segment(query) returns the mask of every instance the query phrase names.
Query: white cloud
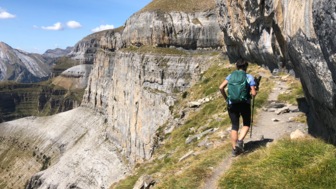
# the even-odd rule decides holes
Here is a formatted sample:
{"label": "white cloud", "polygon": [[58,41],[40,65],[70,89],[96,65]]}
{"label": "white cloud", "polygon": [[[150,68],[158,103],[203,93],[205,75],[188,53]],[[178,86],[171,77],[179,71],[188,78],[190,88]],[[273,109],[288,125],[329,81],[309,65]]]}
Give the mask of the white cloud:
{"label": "white cloud", "polygon": [[6,19],[15,18],[16,16],[4,10],[0,9],[0,19]]}
{"label": "white cloud", "polygon": [[83,27],[82,26],[79,22],[75,21],[68,21],[67,24],[68,27],[72,29],[75,29]]}
{"label": "white cloud", "polygon": [[96,32],[104,30],[113,29],[114,29],[114,26],[112,25],[102,25],[96,28],[92,29],[92,32]]}
{"label": "white cloud", "polygon": [[64,29],[61,23],[59,22],[56,23],[52,26],[42,26],[41,28],[45,30],[52,30],[56,31],[63,30]]}

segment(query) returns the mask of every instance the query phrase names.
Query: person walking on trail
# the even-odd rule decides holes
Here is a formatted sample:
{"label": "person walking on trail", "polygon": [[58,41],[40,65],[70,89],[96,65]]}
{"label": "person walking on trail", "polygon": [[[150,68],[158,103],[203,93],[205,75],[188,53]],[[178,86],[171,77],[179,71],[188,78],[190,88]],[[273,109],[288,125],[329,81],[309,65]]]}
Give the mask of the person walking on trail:
{"label": "person walking on trail", "polygon": [[[243,141],[248,132],[251,125],[251,98],[257,95],[256,87],[256,83],[252,75],[246,73],[248,66],[248,62],[244,60],[238,60],[236,63],[236,67],[237,69],[228,76],[226,78],[219,87],[220,91],[227,103],[229,116],[231,120],[232,125],[231,134],[232,152],[232,156],[236,156],[243,152],[244,148],[244,143]],[[240,116],[242,116],[243,122],[243,126],[240,133],[238,138],[239,122]],[[225,89],[226,86],[228,86],[228,95],[226,94]]]}

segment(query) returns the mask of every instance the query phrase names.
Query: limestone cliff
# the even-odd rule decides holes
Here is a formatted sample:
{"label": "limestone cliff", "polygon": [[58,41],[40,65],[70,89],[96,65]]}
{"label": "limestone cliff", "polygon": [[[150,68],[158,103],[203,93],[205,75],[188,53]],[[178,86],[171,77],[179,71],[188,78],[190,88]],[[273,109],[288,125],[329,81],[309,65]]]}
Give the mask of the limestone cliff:
{"label": "limestone cliff", "polygon": [[259,1],[243,0],[217,0],[219,20],[222,29],[225,35],[225,40],[228,54],[232,61],[243,58],[255,63],[267,65],[272,70],[276,68],[288,67],[294,69],[296,74],[301,80],[310,108],[309,117],[313,118],[310,123],[310,133],[314,135],[321,136],[327,139],[331,142],[336,143],[336,129],[335,125],[336,121],[335,74],[335,36],[332,31],[335,31],[335,2],[331,0],[310,0],[306,1],[286,0],[263,0]]}
{"label": "limestone cliff", "polygon": [[182,91],[189,87],[200,75],[204,69],[208,67],[209,56],[175,55],[140,54],[125,50],[110,54],[111,52],[101,51],[97,54],[96,63],[89,79],[89,83],[83,98],[83,105],[101,112],[106,115],[107,122],[110,126],[108,136],[114,143],[118,145],[123,154],[128,158],[131,164],[151,157],[155,143],[155,131],[170,117],[170,112],[169,108],[174,105],[174,92]]}
{"label": "limestone cliff", "polygon": [[161,47],[181,47],[185,49],[212,48],[220,48],[224,46],[223,33],[220,29],[217,20],[217,15],[213,9],[205,12],[186,13],[182,12],[171,12],[167,13],[159,12],[141,12],[134,15],[129,19],[127,21],[122,36],[122,38],[126,46],[133,45],[141,46],[142,45],[149,45]]}
{"label": "limestone cliff", "polygon": [[[195,12],[171,12],[145,11],[134,14],[122,28],[92,34],[76,44],[70,56],[79,60],[86,65],[93,64],[81,107],[73,110],[49,117],[39,118],[26,118],[6,123],[0,124],[1,136],[6,142],[13,138],[18,141],[32,141],[17,158],[13,158],[8,167],[4,168],[0,172],[8,178],[12,174],[5,171],[24,162],[19,159],[25,159],[31,163],[22,167],[20,174],[21,182],[16,182],[11,179],[3,182],[10,183],[14,186],[21,186],[24,179],[30,178],[26,188],[106,188],[129,173],[136,163],[141,162],[150,158],[157,143],[156,135],[157,129],[165,123],[171,116],[171,109],[174,105],[178,94],[192,85],[210,65],[209,61],[215,57],[213,51],[223,47],[223,33],[219,27],[214,8]],[[67,70],[60,75],[65,79],[68,75],[81,77],[88,72],[77,71],[82,68]],[[3,142],[0,147],[0,154],[8,151],[7,155],[15,155],[14,151],[7,150],[13,145]],[[47,157],[37,161],[31,150],[38,147],[38,153]],[[33,177],[28,170],[32,169],[32,165],[40,165],[42,172],[35,168]],[[155,29],[148,30],[147,24],[151,24]],[[163,32],[165,36],[161,39]]]}

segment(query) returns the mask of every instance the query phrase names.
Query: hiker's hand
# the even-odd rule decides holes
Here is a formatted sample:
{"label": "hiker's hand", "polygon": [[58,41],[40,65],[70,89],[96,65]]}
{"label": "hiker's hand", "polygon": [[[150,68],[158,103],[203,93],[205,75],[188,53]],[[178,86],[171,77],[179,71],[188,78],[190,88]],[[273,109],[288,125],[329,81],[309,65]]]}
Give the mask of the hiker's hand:
{"label": "hiker's hand", "polygon": [[255,80],[256,85],[255,88],[257,92],[259,89],[260,79],[261,81],[262,76],[258,76]]}

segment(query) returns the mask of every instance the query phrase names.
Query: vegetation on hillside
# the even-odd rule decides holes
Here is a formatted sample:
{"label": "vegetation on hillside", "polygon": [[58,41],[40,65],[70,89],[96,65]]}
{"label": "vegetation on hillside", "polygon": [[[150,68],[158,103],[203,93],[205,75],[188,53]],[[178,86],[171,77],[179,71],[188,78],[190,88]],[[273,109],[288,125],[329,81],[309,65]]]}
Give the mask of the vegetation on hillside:
{"label": "vegetation on hillside", "polygon": [[217,3],[213,0],[153,0],[153,1],[143,8],[140,12],[152,11],[169,12],[176,12],[180,11],[188,13],[191,12],[204,11],[215,8],[216,4]]}
{"label": "vegetation on hillside", "polygon": [[275,189],[292,188],[319,188],[323,189],[334,188],[336,184],[335,176],[336,172],[336,148],[329,144],[327,144],[321,140],[312,138],[306,138],[299,140],[295,140],[285,139],[281,140],[267,148],[267,147],[260,149],[254,153],[244,156],[235,161],[231,168],[222,178],[220,182],[220,188],[236,188],[267,189],[271,188]]}
{"label": "vegetation on hillside", "polygon": [[68,57],[61,57],[56,60],[54,65],[52,69],[53,69],[54,77],[57,76],[67,69],[77,65],[79,65],[79,61],[78,60],[74,60]]}
{"label": "vegetation on hillside", "polygon": [[0,82],[0,122],[7,121],[24,117],[31,116],[41,116],[50,115],[72,109],[75,104],[79,105],[81,102],[84,93],[84,89],[78,90],[67,90],[51,84],[51,80],[42,82],[29,84],[24,83],[6,82]]}

